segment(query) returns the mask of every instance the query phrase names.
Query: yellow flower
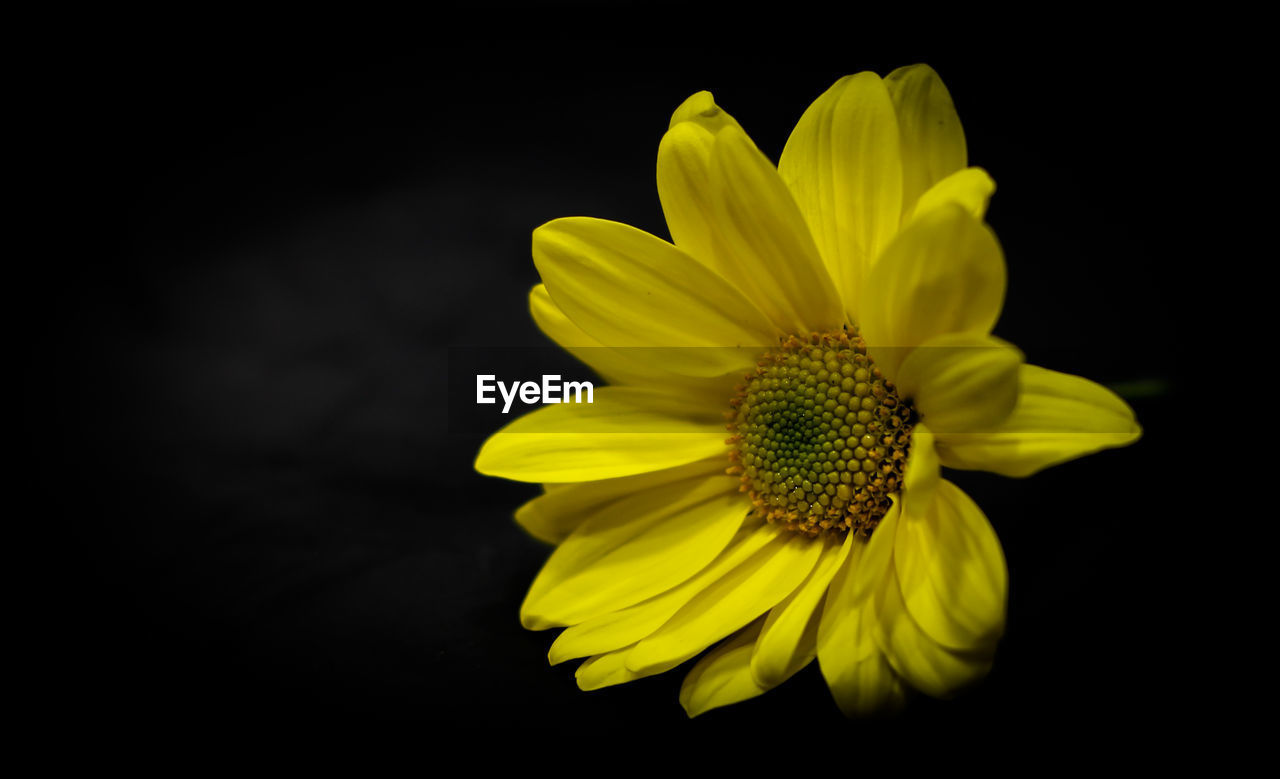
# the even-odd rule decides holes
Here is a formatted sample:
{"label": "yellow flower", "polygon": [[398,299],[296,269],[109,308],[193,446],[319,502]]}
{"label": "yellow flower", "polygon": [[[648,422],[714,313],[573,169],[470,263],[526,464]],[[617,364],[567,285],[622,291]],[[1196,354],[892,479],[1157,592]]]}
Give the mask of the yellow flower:
{"label": "yellow flower", "polygon": [[776,169],[707,91],[693,95],[677,109],[659,148],[656,181],[673,244],[623,224],[587,218],[558,219],[535,230],[532,255],[544,283],[531,290],[531,313],[542,331],[608,379],[591,406],[552,405],[516,420],[485,442],[475,465],[484,474],[544,484],[544,493],[517,510],[516,518],[533,536],[559,544],[529,590],[520,617],[529,629],[565,627],[549,651],[552,664],[580,657],[578,685],[590,690],[670,670],[720,642],[689,671],[679,697],[689,716],[762,694],[816,659],[837,703],[848,716],[893,709],[910,689],[946,698],[986,673],[1004,626],[1008,577],[1000,544],[979,506],[940,473],[940,465],[1020,477],[1100,449],[1131,444],[1141,434],[1132,412],[1118,396],[1091,381],[1023,363],[1020,352],[990,335],[1003,303],[1006,270],[1001,248],[983,218],[995,184],[983,170],[967,166],[966,142],[948,91],[932,68],[917,64],[881,77],[867,71],[843,78],[813,103],[792,132]]}

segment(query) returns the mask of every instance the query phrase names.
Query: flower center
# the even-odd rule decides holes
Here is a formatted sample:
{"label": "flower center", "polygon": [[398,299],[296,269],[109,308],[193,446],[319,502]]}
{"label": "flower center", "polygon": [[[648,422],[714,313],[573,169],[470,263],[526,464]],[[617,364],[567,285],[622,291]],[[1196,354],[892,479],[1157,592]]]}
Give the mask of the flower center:
{"label": "flower center", "polygon": [[914,416],[910,403],[899,398],[894,387],[874,365],[856,328],[788,339],[761,357],[756,369],[747,375],[732,402],[731,473],[741,475],[742,488],[765,519],[811,537],[825,531],[843,533],[851,530],[869,535],[890,507],[890,496],[901,486]]}

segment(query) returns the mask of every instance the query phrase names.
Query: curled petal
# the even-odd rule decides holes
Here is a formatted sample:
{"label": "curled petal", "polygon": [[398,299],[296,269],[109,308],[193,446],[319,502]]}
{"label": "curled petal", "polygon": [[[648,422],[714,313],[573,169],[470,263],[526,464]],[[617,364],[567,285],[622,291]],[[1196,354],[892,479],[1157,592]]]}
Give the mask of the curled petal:
{"label": "curled petal", "polygon": [[959,170],[940,180],[922,194],[916,203],[911,219],[926,214],[948,203],[958,204],[978,220],[984,219],[990,197],[995,193],[995,183],[987,172],[980,168],[972,167]]}

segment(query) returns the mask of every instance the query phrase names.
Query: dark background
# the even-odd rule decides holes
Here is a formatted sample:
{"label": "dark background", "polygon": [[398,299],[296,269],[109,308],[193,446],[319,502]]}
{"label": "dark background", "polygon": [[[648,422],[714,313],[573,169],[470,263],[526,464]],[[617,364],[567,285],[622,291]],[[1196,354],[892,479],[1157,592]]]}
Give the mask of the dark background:
{"label": "dark background", "polygon": [[[405,733],[550,731],[559,735],[761,733],[800,724],[827,737],[873,733],[878,740],[935,733],[1107,739],[1190,696],[1175,618],[1188,604],[1182,512],[1196,499],[1178,480],[1180,424],[1174,410],[1184,378],[1173,371],[1180,310],[1173,271],[1195,251],[1181,233],[1175,160],[1185,153],[1186,94],[1200,90],[1197,72],[1139,47],[1093,38],[1067,50],[950,45],[728,46],[671,35],[648,47],[561,30],[557,38],[517,37],[519,18],[500,36],[456,37],[440,25],[427,37],[265,35],[219,32],[107,38],[69,58],[53,140],[67,164],[46,182],[77,214],[48,233],[54,247],[22,274],[41,319],[22,337],[38,367],[25,373],[22,431],[42,523],[58,537],[39,563],[36,641],[53,722],[109,738],[114,734],[381,732]],[[950,475],[979,502],[999,532],[1010,566],[1009,625],[993,672],[981,687],[950,703],[918,698],[899,721],[876,725],[845,723],[814,665],[768,695],[688,722],[676,701],[683,670],[590,694],[575,689],[572,664],[548,668],[544,655],[554,635],[522,630],[517,607],[549,549],[520,531],[511,514],[537,487],[481,477],[470,466],[484,435],[448,428],[445,371],[450,347],[545,346],[527,312],[530,230],[553,217],[591,214],[666,235],[653,179],[656,149],[671,112],[689,93],[709,88],[774,161],[803,109],[842,74],[929,61],[949,86],[968,134],[971,164],[986,167],[999,185],[988,216],[1007,253],[1010,288],[998,332],[1035,362],[1105,382],[1143,382],[1132,403],[1147,432],[1141,442],[1016,481],[973,472]]]}

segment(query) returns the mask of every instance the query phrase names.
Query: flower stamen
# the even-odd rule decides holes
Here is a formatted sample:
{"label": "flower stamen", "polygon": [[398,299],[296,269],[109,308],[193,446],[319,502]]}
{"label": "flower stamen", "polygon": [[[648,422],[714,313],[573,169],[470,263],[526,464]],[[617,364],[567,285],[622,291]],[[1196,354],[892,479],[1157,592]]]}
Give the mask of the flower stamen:
{"label": "flower stamen", "polygon": [[802,338],[793,335],[763,356],[730,402],[730,473],[741,475],[741,490],[748,493],[758,513],[791,531],[813,536],[826,532],[858,532],[869,536],[891,505],[890,497],[902,483],[914,414],[910,403],[899,398],[894,386],[873,363],[857,330],[849,328],[831,333],[814,333]]}

